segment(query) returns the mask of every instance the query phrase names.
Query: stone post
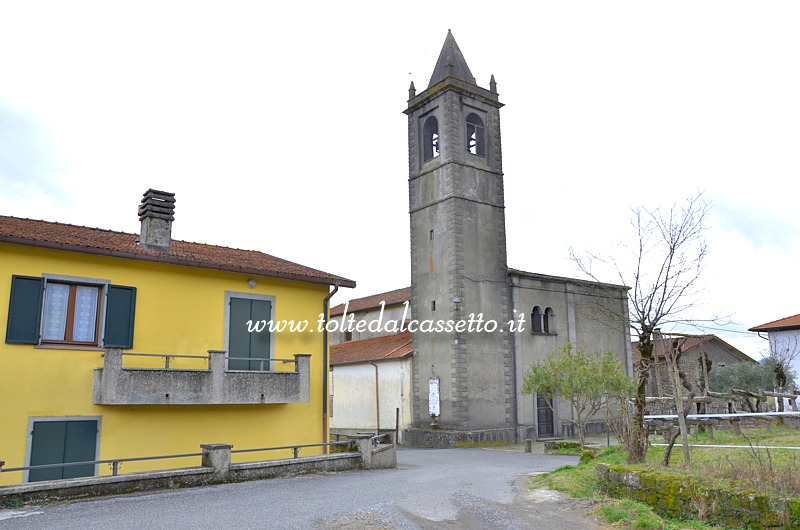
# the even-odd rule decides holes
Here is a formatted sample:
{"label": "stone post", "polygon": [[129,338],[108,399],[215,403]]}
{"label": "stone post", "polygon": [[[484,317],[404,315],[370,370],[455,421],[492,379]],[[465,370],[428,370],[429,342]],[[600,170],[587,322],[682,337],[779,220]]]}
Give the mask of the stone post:
{"label": "stone post", "polygon": [[364,469],[370,469],[372,465],[372,442],[371,437],[359,437],[356,441],[359,451],[362,457],[362,465]]}
{"label": "stone post", "polygon": [[105,348],[103,356],[103,368],[95,371],[95,378],[93,386],[93,403],[98,404],[112,404],[117,402],[117,397],[116,390],[120,388],[119,381],[122,371],[122,350],[119,348]]}
{"label": "stone post", "polygon": [[202,453],[202,460],[201,465],[207,467],[213,467],[216,476],[223,477],[228,473],[231,463],[231,450],[233,446],[229,444],[201,444]]}
{"label": "stone post", "polygon": [[372,435],[358,435],[354,437],[360,453],[362,457],[362,467],[365,469],[382,469],[397,468],[396,452],[397,448],[394,438],[394,432],[388,433],[389,439],[389,443],[378,446],[373,445]]}
{"label": "stone post", "polygon": [[224,383],[225,373],[225,357],[227,352],[224,350],[208,350],[209,358],[209,368],[211,372],[210,394],[209,403],[225,403]]}
{"label": "stone post", "polygon": [[110,372],[114,371],[118,371],[122,369],[122,350],[119,348],[105,348],[104,359],[104,371],[106,370]]}

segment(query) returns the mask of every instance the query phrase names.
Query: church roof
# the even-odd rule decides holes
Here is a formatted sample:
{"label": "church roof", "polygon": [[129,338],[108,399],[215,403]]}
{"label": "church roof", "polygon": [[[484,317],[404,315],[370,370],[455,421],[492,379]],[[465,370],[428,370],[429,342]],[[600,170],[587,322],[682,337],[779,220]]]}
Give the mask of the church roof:
{"label": "church roof", "polygon": [[631,288],[623,285],[598,282],[594,280],[580,279],[537,273],[515,269],[511,267],[508,267],[508,272],[509,276],[515,276],[538,280],[564,283],[568,283],[593,287],[598,287],[629,290]]}
{"label": "church roof", "polygon": [[[428,85],[429,88],[435,84],[443,80],[449,75],[473,84],[477,84],[475,79],[470,70],[463,55],[458,46],[450,30],[448,30],[448,33]],[[448,72],[449,65],[452,65],[452,71]]]}

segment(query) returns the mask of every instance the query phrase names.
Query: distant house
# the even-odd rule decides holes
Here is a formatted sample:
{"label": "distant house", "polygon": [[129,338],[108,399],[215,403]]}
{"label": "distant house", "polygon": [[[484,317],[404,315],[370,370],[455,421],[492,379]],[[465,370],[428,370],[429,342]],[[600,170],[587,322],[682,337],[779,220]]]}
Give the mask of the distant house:
{"label": "distant house", "polygon": [[[4,374],[0,390],[0,457],[6,469],[32,465],[197,453],[203,443],[231,443],[238,449],[328,442],[327,405],[328,351],[323,332],[271,332],[267,329],[252,330],[248,322],[275,321],[307,321],[314,325],[325,310],[332,285],[355,287],[351,280],[259,252],[174,240],[171,236],[175,195],[148,189],[139,208],[140,234],[122,232],[0,215],[0,309],[0,373]],[[86,465],[1,473],[0,484],[111,474],[107,466]],[[124,463],[125,472],[196,465],[196,458]]]}
{"label": "distant house", "polygon": [[[742,362],[757,363],[752,358],[713,334],[699,335],[672,335],[664,334],[663,342],[657,335],[654,341],[654,357],[655,361],[651,369],[648,381],[647,395],[661,397],[672,395],[672,384],[664,348],[672,348],[675,340],[681,351],[679,359],[687,373],[693,376],[695,381],[700,381],[702,368],[700,361],[703,352],[712,363],[712,369],[722,367],[730,364]],[[634,366],[638,366],[641,356],[638,346],[638,342],[633,342],[632,351]]]}
{"label": "distant house", "polygon": [[[330,312],[331,320],[340,323],[330,332],[331,347],[330,351],[331,431],[337,433],[375,432],[380,421],[380,430],[394,430],[399,422],[401,442],[412,421],[411,409],[412,357],[411,333],[402,330],[404,319],[409,317],[406,307],[410,297],[410,287],[356,299],[333,307]],[[388,323],[397,323],[397,329]]]}
{"label": "distant house", "polygon": [[[335,329],[331,329],[330,338],[331,344],[360,340],[393,334],[399,331],[387,331],[385,324],[391,321],[403,323],[411,317],[406,308],[411,299],[411,288],[407,287],[352,300],[346,303],[340,304],[330,309],[330,318],[339,322]],[[381,315],[383,308],[383,322],[379,327],[377,321]],[[373,323],[373,327],[369,328],[369,323]],[[359,322],[366,323],[359,326]]]}
{"label": "distant house", "polygon": [[398,334],[342,343],[331,347],[330,369],[331,385],[331,432],[349,434],[363,432],[376,432],[379,424],[382,431],[399,428],[402,442],[405,430],[411,426],[411,413],[410,404],[412,372],[411,363],[411,332],[403,332]]}
{"label": "distant house", "polygon": [[800,314],[762,324],[749,329],[749,331],[758,333],[760,337],[762,333],[766,334],[769,341],[770,353],[776,355],[791,359],[790,368],[794,373],[800,375]]}

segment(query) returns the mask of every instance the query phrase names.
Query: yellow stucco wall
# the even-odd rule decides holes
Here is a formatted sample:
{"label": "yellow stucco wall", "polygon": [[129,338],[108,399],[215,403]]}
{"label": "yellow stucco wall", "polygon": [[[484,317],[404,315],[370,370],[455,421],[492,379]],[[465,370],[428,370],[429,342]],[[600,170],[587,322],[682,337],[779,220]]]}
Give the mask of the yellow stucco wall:
{"label": "yellow stucco wall", "polygon": [[[239,449],[325,442],[322,413],[323,355],[323,335],[317,331],[317,323],[329,286],[272,279],[212,270],[0,243],[0,377],[0,460],[5,460],[5,468],[24,466],[30,417],[100,417],[99,459],[105,459],[199,452],[202,443],[228,443]],[[40,276],[45,273],[108,280],[113,284],[137,287],[134,336],[132,352],[205,355],[208,349],[224,349],[225,291],[275,296],[275,319],[308,320],[313,333],[275,333],[273,357],[291,359],[295,353],[311,354],[311,403],[248,405],[100,406],[92,404],[93,369],[103,367],[102,350],[57,349],[5,343],[8,310],[12,275]],[[199,458],[123,464],[122,472],[199,465]],[[278,453],[258,453],[235,457],[233,462],[291,456],[289,451]],[[22,482],[22,472],[0,473],[0,485]],[[252,290],[246,284],[251,276],[258,283]],[[110,474],[109,466],[100,466],[99,474]],[[319,450],[305,449],[300,454],[319,454]],[[137,366],[164,360],[144,359]],[[125,366],[132,364],[126,356]]]}

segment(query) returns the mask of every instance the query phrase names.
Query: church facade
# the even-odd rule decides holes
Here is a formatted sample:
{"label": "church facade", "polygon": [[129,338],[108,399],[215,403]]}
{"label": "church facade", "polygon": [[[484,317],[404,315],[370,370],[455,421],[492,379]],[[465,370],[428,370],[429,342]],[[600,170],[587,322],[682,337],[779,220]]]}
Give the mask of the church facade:
{"label": "church facade", "polygon": [[469,442],[484,443],[567,434],[569,423],[558,420],[571,414],[557,402],[555,416],[542,400],[520,393],[528,368],[568,341],[588,351],[613,350],[632,375],[627,299],[627,287],[539,274],[507,267],[505,213],[500,120],[501,104],[493,75],[488,89],[478,86],[452,34],[449,31],[427,88],[418,94],[412,82],[407,106],[411,264],[410,325],[412,340],[412,389],[409,397],[412,423],[406,438],[412,444],[440,446]]}

